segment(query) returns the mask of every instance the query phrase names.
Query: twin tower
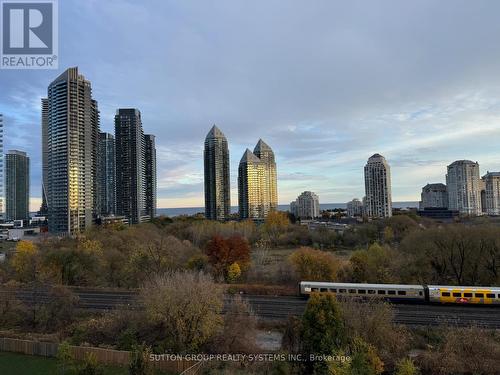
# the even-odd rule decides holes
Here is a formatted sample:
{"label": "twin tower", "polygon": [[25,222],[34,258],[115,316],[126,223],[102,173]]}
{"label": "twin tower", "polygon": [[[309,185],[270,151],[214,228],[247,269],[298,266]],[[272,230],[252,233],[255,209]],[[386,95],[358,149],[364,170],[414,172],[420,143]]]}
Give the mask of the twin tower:
{"label": "twin tower", "polygon": [[[247,149],[240,162],[238,170],[238,186],[239,214],[241,219],[264,219],[270,211],[277,209],[277,178],[275,157],[271,148],[264,141],[259,140],[253,152]],[[207,219],[214,220],[224,220],[229,219],[231,213],[230,194],[230,164],[228,142],[221,130],[214,125],[205,139],[204,156],[205,213]]]}

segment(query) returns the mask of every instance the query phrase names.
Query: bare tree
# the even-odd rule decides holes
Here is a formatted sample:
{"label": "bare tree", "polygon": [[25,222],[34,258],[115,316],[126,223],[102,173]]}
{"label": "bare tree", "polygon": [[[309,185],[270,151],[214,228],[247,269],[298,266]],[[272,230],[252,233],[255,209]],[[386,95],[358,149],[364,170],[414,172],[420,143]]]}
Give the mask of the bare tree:
{"label": "bare tree", "polygon": [[223,306],[223,290],[219,285],[215,284],[211,277],[203,273],[180,271],[157,277],[144,285],[141,291],[141,297],[146,309],[149,318],[163,327],[166,338],[166,344],[170,345],[170,349],[179,352],[183,352],[197,349],[214,335],[221,326],[222,322],[221,314]]}

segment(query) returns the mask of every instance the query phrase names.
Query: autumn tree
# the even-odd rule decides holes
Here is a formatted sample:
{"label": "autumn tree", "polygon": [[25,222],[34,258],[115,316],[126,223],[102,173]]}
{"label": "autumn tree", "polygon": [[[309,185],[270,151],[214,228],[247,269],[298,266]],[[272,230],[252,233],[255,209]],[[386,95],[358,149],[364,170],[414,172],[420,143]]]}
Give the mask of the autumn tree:
{"label": "autumn tree", "polygon": [[394,282],[395,276],[393,275],[394,267],[393,262],[395,261],[396,255],[389,247],[377,244],[373,244],[366,250],[359,250],[354,252],[350,259],[350,263],[352,271],[351,277],[353,282],[370,283],[387,283]]}
{"label": "autumn tree", "polygon": [[220,236],[215,236],[208,243],[206,249],[206,253],[213,268],[214,276],[218,277],[223,276],[227,281],[228,277],[228,272],[231,265],[237,263],[241,270],[245,270],[250,263],[250,248],[246,239],[240,236],[235,236],[225,239]]}
{"label": "autumn tree", "polygon": [[[390,232],[392,237],[390,242],[394,241],[399,242],[411,232],[418,229],[419,227],[418,223],[414,219],[407,215],[396,215],[398,216],[393,216],[385,220],[383,223],[386,227],[384,228],[390,228]],[[386,238],[386,232],[384,232],[384,238]]]}
{"label": "autumn tree", "polygon": [[202,273],[183,271],[177,271],[157,278],[145,284],[141,291],[141,299],[145,307],[147,316],[152,322],[156,322],[162,331],[165,338],[164,347],[179,352],[196,351],[215,334],[222,324],[221,314],[223,306],[223,292],[220,286],[214,283],[211,277]]}
{"label": "autumn tree", "polygon": [[53,248],[46,251],[43,258],[43,268],[48,277],[54,281],[66,285],[95,285],[102,276],[101,269],[102,252],[98,249],[91,249],[92,243],[87,243],[82,247],[65,246],[60,248]]}
{"label": "autumn tree", "polygon": [[233,283],[237,281],[240,278],[241,274],[241,269],[239,265],[235,262],[229,266],[227,273],[227,278],[228,282]]}
{"label": "autumn tree", "polygon": [[[312,355],[330,355],[341,351],[346,346],[348,337],[342,319],[342,314],[340,306],[332,294],[325,294],[313,293],[310,297],[304,313],[302,317],[301,328],[302,329],[301,336],[302,350],[308,359]],[[322,361],[310,361],[305,364],[307,373],[314,374],[326,374],[328,365]]]}
{"label": "autumn tree", "polygon": [[337,258],[327,252],[303,247],[291,254],[289,258],[289,261],[297,274],[301,280],[316,281],[335,281],[341,264]]}
{"label": "autumn tree", "polygon": [[191,245],[190,241],[181,241],[173,236],[160,234],[154,235],[147,239],[132,252],[129,262],[131,270],[134,272],[134,278],[141,282],[145,279],[150,281],[155,278],[165,273],[174,271],[185,267],[190,258],[201,255],[200,250]]}
{"label": "autumn tree", "polygon": [[405,359],[400,360],[397,365],[396,368],[395,375],[419,375],[420,373],[419,369],[416,366],[412,360],[408,358],[403,358]]}
{"label": "autumn tree", "polygon": [[410,337],[409,333],[405,328],[394,323],[395,314],[393,308],[387,303],[378,299],[373,299],[361,302],[355,300],[351,298],[343,298],[339,300],[345,327],[351,338],[358,337],[377,349],[378,355],[385,364],[390,367],[394,367],[397,361],[407,355],[410,345]]}
{"label": "autumn tree", "polygon": [[290,225],[288,214],[278,211],[271,211],[266,218],[263,228],[264,233],[268,236],[271,242],[275,246],[277,246],[279,237],[281,234],[285,233]]}
{"label": "autumn tree", "polygon": [[40,261],[38,249],[34,243],[30,241],[21,241],[17,244],[15,253],[11,261],[11,264],[16,273],[18,280],[22,282],[32,282],[38,279],[40,268]]}

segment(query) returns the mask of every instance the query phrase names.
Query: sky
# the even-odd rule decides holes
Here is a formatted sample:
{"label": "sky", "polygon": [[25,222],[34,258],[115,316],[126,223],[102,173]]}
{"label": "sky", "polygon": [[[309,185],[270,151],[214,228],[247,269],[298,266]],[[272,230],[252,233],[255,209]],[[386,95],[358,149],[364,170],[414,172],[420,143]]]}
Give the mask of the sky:
{"label": "sky", "polygon": [[4,116],[5,149],[26,150],[31,158],[31,210],[38,210],[41,198],[41,146],[40,99],[46,96],[48,84],[68,67],[75,66],[92,82],[93,96],[99,103],[102,131],[113,132],[115,110],[121,107],[135,107],[141,109],[144,132],[157,135],[158,179],[158,207],[203,207],[203,142],[213,123],[225,133],[230,147],[232,204],[237,205],[237,166],[246,148],[253,149],[260,137],[272,147],[277,159],[279,202],[286,205],[305,190],[316,191],[322,203],[339,203],[364,196],[363,166],[373,153],[383,154],[391,166],[393,201],[419,200],[421,187],[428,183],[445,182],[446,166],[455,160],[468,159],[479,162],[482,174],[500,169],[500,2],[495,0],[452,0],[428,1],[372,0],[368,1],[228,0],[197,1],[185,0],[59,0],[59,70],[0,70],[0,111]]}

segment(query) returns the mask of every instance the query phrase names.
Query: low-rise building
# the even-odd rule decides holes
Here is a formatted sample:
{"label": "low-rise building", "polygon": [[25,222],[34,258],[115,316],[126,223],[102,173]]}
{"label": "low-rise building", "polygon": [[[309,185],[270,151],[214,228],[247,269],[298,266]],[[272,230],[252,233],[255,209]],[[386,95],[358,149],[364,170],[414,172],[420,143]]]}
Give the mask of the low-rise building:
{"label": "low-rise building", "polygon": [[320,216],[320,212],[319,197],[314,193],[309,191],[305,191],[293,202],[291,202],[290,206],[290,210],[292,214],[294,214],[296,218],[301,219],[312,219],[316,218]]}
{"label": "low-rise building", "polygon": [[428,208],[448,208],[448,197],[447,188],[445,184],[441,183],[431,183],[433,184],[428,184],[422,188],[421,196],[421,200],[419,203],[419,208],[422,210]]}
{"label": "low-rise building", "polygon": [[359,217],[363,216],[364,212],[364,203],[355,197],[354,199],[347,203],[347,216],[350,217]]}

